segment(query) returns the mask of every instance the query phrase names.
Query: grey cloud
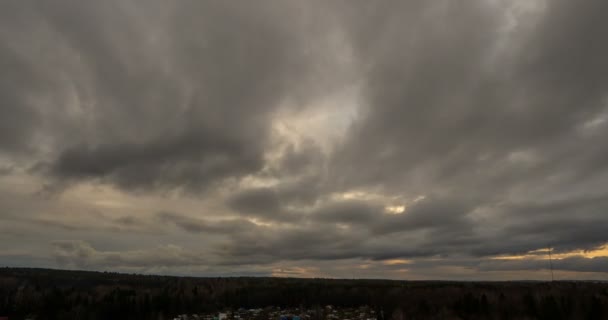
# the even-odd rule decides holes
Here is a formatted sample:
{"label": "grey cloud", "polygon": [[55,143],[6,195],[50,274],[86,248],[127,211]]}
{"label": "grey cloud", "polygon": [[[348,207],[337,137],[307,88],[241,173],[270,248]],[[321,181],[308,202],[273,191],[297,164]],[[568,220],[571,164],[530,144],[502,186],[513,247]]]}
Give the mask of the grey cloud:
{"label": "grey cloud", "polygon": [[[518,25],[505,37],[504,7],[490,5],[482,1],[455,5],[446,1],[427,5],[415,1],[401,5],[411,10],[395,10],[396,4],[374,6],[373,14],[356,6],[351,9],[352,25],[347,29],[359,31],[370,28],[373,32],[352,32],[356,51],[366,66],[363,90],[367,107],[349,133],[346,143],[334,154],[330,175],[337,188],[380,188],[391,194],[443,194],[466,205],[426,212],[415,220],[416,213],[398,216],[381,228],[402,232],[444,225],[440,231],[427,233],[430,248],[441,252],[486,254],[532,250],[554,243],[564,250],[595,246],[608,240],[596,226],[601,225],[605,208],[602,202],[586,201],[573,210],[559,208],[522,215],[514,211],[498,209],[505,203],[542,198],[554,203],[556,197],[575,200],[606,185],[605,172],[602,167],[606,148],[597,140],[606,129],[601,125],[585,133],[586,123],[603,114],[606,107],[605,62],[599,62],[607,47],[597,31],[603,29],[606,22],[598,16],[605,4],[599,1],[585,1],[582,8],[574,10],[572,4],[566,1],[547,2],[548,8]],[[468,213],[483,207],[491,208],[483,218]],[[446,246],[451,232],[458,234],[453,246]],[[497,233],[484,232],[495,228]]]}
{"label": "grey cloud", "polygon": [[[305,218],[303,214],[316,204],[322,201],[324,194],[322,178],[317,175],[303,175],[281,182],[271,187],[263,187],[245,188],[237,190],[229,196],[226,202],[227,206],[236,212],[242,215],[254,217],[272,221],[295,222],[299,221]],[[294,206],[304,209],[294,209]],[[284,176],[279,175],[278,178],[284,178]]]}
{"label": "grey cloud", "polygon": [[323,260],[334,259],[341,259],[359,256],[358,250],[365,240],[365,235],[335,228],[331,226],[315,225],[304,225],[289,228],[273,229],[262,229],[236,234],[217,249],[225,261],[265,261],[269,263],[289,259],[301,260],[306,259],[319,259]]}
{"label": "grey cloud", "polygon": [[299,203],[296,192],[309,186],[307,184],[293,185],[264,188],[246,189],[234,195],[229,199],[228,203],[231,208],[242,214],[253,216],[268,220],[296,223],[305,220],[309,220],[314,222],[333,223],[343,222],[346,223],[362,223],[371,222],[376,214],[381,213],[381,207],[362,201],[324,201],[320,207],[311,209],[312,208],[301,209],[287,208],[287,204]]}
{"label": "grey cloud", "polygon": [[[558,252],[595,248],[608,242],[605,230],[608,150],[603,140],[608,132],[608,47],[601,31],[608,29],[606,0],[528,2],[537,11],[521,12],[510,2],[476,0],[459,3],[448,1],[320,2],[274,1],[238,3],[197,1],[166,2],[106,1],[86,4],[72,0],[44,3],[26,0],[0,2],[0,130],[0,190],[11,190],[20,174],[30,179],[2,197],[0,216],[17,215],[23,207],[42,216],[46,205],[26,206],[29,184],[49,184],[49,190],[74,187],[73,198],[81,202],[113,194],[83,195],[75,185],[103,184],[134,196],[165,198],[176,210],[164,208],[149,221],[132,214],[108,222],[117,230],[134,230],[152,225],[173,226],[161,235],[179,243],[212,237],[215,242],[206,246],[217,265],[263,265],[287,261],[370,260],[440,257],[445,264],[482,270],[537,270],[542,262],[493,262],[485,258],[497,255],[519,254],[550,246]],[[110,267],[161,265],[171,267],[203,263],[203,255],[192,255],[175,247],[164,247],[166,259],[155,259],[145,250],[126,253],[96,249],[86,242],[56,243],[58,260],[76,265],[102,265]],[[274,132],[284,112],[306,108],[319,113],[328,127],[341,127],[339,138],[326,138],[323,132]],[[311,106],[346,86],[357,87],[357,102],[335,102],[350,111],[329,116]],[[46,224],[74,234],[78,229],[77,220],[55,221],[46,214],[45,220],[23,219],[33,230]],[[564,271],[599,270],[605,263],[604,259],[563,259]],[[388,214],[384,207],[401,202],[407,208],[403,214]],[[67,203],[60,196],[40,202],[59,209]],[[355,199],[335,200],[349,192]]]}
{"label": "grey cloud", "polygon": [[551,268],[551,262],[555,270],[586,272],[600,272],[605,273],[608,269],[608,257],[602,257],[588,258],[580,256],[576,256],[567,258],[550,260],[548,259],[542,259],[502,260],[498,259],[494,260],[485,260],[479,264],[479,269],[485,271],[497,271],[520,270],[546,270]]}
{"label": "grey cloud", "polygon": [[269,263],[286,260],[296,260],[366,259],[381,260],[399,258],[427,257],[457,250],[465,250],[466,246],[458,246],[458,237],[462,237],[461,233],[469,231],[450,231],[445,228],[441,229],[421,230],[417,229],[387,230],[381,233],[374,229],[374,224],[391,223],[383,212],[369,211],[373,206],[351,202],[332,204],[325,208],[321,208],[306,214],[307,219],[298,221],[295,225],[276,228],[267,227],[254,229],[235,234],[218,248],[219,252],[226,261],[255,261]]}
{"label": "grey cloud", "polygon": [[482,236],[483,241],[471,250],[476,255],[509,254],[519,254],[545,247],[553,247],[558,252],[566,252],[578,249],[589,250],[606,243],[606,237],[602,227],[608,222],[603,212],[608,208],[605,195],[584,195],[576,198],[556,199],[539,203],[538,201],[523,203],[506,204],[500,207],[500,213],[494,213],[492,220],[486,221],[501,226],[495,232]]}
{"label": "grey cloud", "polygon": [[[355,260],[347,260],[343,263],[328,261],[303,260],[299,262],[281,262],[268,264],[268,260],[258,262],[253,260],[241,260],[238,265],[231,265],[228,260],[216,265],[215,261],[196,253],[192,253],[181,247],[169,245],[143,250],[107,251],[97,249],[87,242],[75,240],[63,240],[53,242],[53,255],[58,264],[63,267],[74,268],[83,268],[91,270],[104,270],[108,268],[125,272],[159,273],[159,272],[182,275],[196,275],[202,272],[209,276],[241,276],[246,275],[269,276],[272,271],[280,270],[284,273],[290,270],[304,270],[308,269],[319,270],[319,262],[328,276],[337,277],[344,277],[344,266],[363,262]],[[302,263],[312,263],[314,267],[297,267]],[[395,267],[385,266],[384,271],[394,271]],[[247,265],[247,262],[256,262],[257,265]],[[300,274],[300,276],[311,276],[311,274]]]}
{"label": "grey cloud", "polygon": [[274,220],[293,223],[275,230],[264,228],[253,228],[247,232],[237,234],[220,249],[230,256],[246,259],[261,256],[269,262],[287,258],[296,259],[333,259],[366,258],[378,260],[405,257],[423,257],[458,250],[464,251],[480,241],[471,228],[473,224],[466,216],[472,208],[468,208],[462,203],[445,199],[436,199],[430,198],[418,202],[402,214],[395,215],[384,212],[384,207],[376,203],[356,200],[330,201],[309,211],[290,211],[286,209],[274,216],[282,215],[295,218],[288,220]]}
{"label": "grey cloud", "polygon": [[231,208],[244,213],[262,217],[273,216],[278,216],[281,209],[281,200],[278,194],[274,188],[256,188],[254,189],[244,190],[230,198],[228,203]]}
{"label": "grey cloud", "polygon": [[[581,61],[598,66],[604,49],[595,32],[588,32],[592,28],[599,30],[604,22],[596,18],[597,7],[605,5],[595,1],[587,1],[581,10],[572,10],[566,1],[549,2],[547,11],[538,19],[536,28],[519,27],[510,38],[510,46],[496,56],[497,41],[505,41],[499,32],[504,21],[501,8],[489,10],[487,2],[472,2],[457,6],[447,2],[439,2],[419,9],[427,14],[407,20],[408,11],[378,12],[379,16],[389,21],[379,25],[385,38],[354,36],[370,50],[361,49],[369,66],[367,86],[368,113],[353,130],[350,141],[336,158],[336,178],[347,184],[403,185],[403,181],[409,181],[408,190],[421,192],[428,188],[459,189],[471,188],[470,193],[490,193],[482,197],[491,197],[529,179],[536,174],[548,175],[562,168],[523,167],[502,160],[512,152],[531,149],[537,151],[539,161],[546,167],[552,167],[550,159],[563,164],[565,169],[584,171],[584,166],[575,159],[580,153],[591,154],[602,150],[583,148],[581,144],[560,144],[573,137],[577,128],[603,108],[606,91],[601,85],[602,67],[592,70],[573,61]],[[588,38],[599,47],[592,50],[567,50],[557,45],[585,48]],[[356,19],[356,24],[375,23],[374,16],[369,19]],[[424,35],[417,36],[420,29],[425,29]],[[573,81],[576,85],[563,88]]]}
{"label": "grey cloud", "polygon": [[410,230],[430,228],[440,228],[444,230],[451,229],[461,229],[468,224],[472,222],[467,218],[467,214],[475,208],[470,205],[460,200],[438,199],[428,198],[418,202],[407,208],[407,210],[404,214],[394,215],[385,215],[384,221],[375,227],[375,231],[379,233],[397,232]]}
{"label": "grey cloud", "polygon": [[305,139],[300,142],[297,148],[292,143],[283,148],[281,157],[277,174],[297,174],[312,170],[316,171],[320,169],[319,166],[322,166],[325,160],[320,147],[317,143],[309,139]]}
{"label": "grey cloud", "polygon": [[606,219],[589,219],[584,221],[574,218],[568,219],[555,219],[539,222],[535,221],[523,222],[518,226],[506,229],[502,235],[509,239],[501,245],[500,239],[494,238],[486,244],[484,249],[489,249],[496,245],[495,251],[514,253],[520,253],[538,248],[543,243],[547,246],[552,246],[556,248],[560,251],[569,251],[579,249],[591,249],[606,243],[606,237],[601,226],[606,224]]}
{"label": "grey cloud", "polygon": [[[539,212],[535,214],[539,218],[526,214],[518,217],[515,210],[507,210],[508,215],[503,219],[479,221],[474,215],[475,205],[460,199],[429,197],[412,204],[403,214],[387,214],[379,205],[360,201],[348,201],[329,203],[305,214],[306,220],[297,220],[297,227],[280,229],[265,236],[266,230],[253,229],[232,239],[227,247],[221,248],[234,257],[247,257],[261,254],[269,261],[287,258],[296,259],[336,259],[361,258],[377,260],[437,256],[469,255],[473,257],[484,257],[502,254],[520,254],[551,245],[558,252],[567,252],[578,249],[592,249],[606,242],[602,227],[606,221],[584,219],[574,216],[570,218],[556,216],[556,212],[546,212],[554,215],[554,219],[548,220]],[[497,231],[485,232],[486,224],[496,224]],[[591,208],[597,208],[588,201]],[[499,215],[494,212],[493,218]]]}
{"label": "grey cloud", "polygon": [[[178,4],[154,1],[143,6],[135,2],[112,1],[90,5],[67,0],[50,5],[25,1],[20,5],[4,5],[23,14],[23,19],[32,23],[17,27],[13,18],[5,21],[6,28],[16,28],[15,33],[2,33],[4,47],[0,59],[10,74],[2,88],[3,113],[12,115],[10,122],[5,116],[0,127],[3,132],[2,148],[9,150],[29,146],[33,155],[49,151],[37,166],[57,180],[96,180],[117,185],[125,189],[200,189],[216,181],[258,171],[262,168],[264,149],[267,143],[269,118],[283,99],[292,95],[300,97],[311,87],[304,84],[308,75],[315,72],[309,66],[320,53],[299,39],[306,34],[292,4],[269,1],[258,4],[233,4],[187,1]],[[47,46],[44,57],[34,55],[36,40]],[[30,42],[18,41],[21,53],[9,47],[18,36],[30,38]],[[48,101],[47,107],[32,97]],[[43,136],[45,145],[41,145],[38,136]]]}
{"label": "grey cloud", "polygon": [[159,212],[157,215],[161,222],[166,223],[172,223],[184,230],[193,233],[217,233],[230,234],[255,229],[256,225],[246,220],[240,219],[225,219],[217,221],[208,221],[204,219],[194,218],[176,213],[166,212]]}
{"label": "grey cloud", "polygon": [[319,209],[311,214],[313,219],[325,222],[339,223],[364,224],[370,223],[377,219],[382,219],[377,215],[382,214],[382,208],[375,205],[375,206],[362,201],[340,201],[342,202],[331,203]]}
{"label": "grey cloud", "polygon": [[113,220],[116,222],[120,224],[129,226],[136,225],[137,225],[139,221],[135,218],[132,216],[124,216]]}
{"label": "grey cloud", "polygon": [[190,252],[180,247],[172,245],[161,246],[148,250],[126,251],[99,251],[86,242],[82,241],[63,240],[53,242],[53,255],[59,264],[75,267],[98,267],[96,268],[121,267],[182,266],[193,265],[205,265],[205,260],[202,256]]}
{"label": "grey cloud", "polygon": [[13,172],[14,170],[15,169],[11,166],[0,166],[0,176],[5,175],[7,175]]}
{"label": "grey cloud", "polygon": [[0,50],[0,67],[2,68],[4,75],[0,81],[0,97],[2,101],[2,116],[0,122],[0,152],[25,152],[31,146],[24,142],[33,139],[34,131],[29,129],[39,125],[41,120],[39,113],[31,104],[26,101],[21,101],[27,92],[27,88],[35,88],[40,86],[38,78],[38,72],[20,57],[18,52],[14,52],[11,48],[7,48],[7,42],[4,42]]}
{"label": "grey cloud", "polygon": [[439,245],[434,245],[419,246],[424,242],[412,236],[396,237],[380,237],[370,238],[368,233],[360,229],[343,229],[338,227],[324,226],[308,226],[279,230],[256,230],[255,232],[239,234],[227,241],[217,249],[222,261],[232,264],[265,263],[275,263],[281,261],[313,260],[324,261],[352,259],[369,259],[378,261],[383,260],[401,258],[416,258],[436,256],[442,253]]}
{"label": "grey cloud", "polygon": [[52,175],[70,179],[76,179],[97,178],[104,182],[114,183],[127,189],[131,188],[150,187],[162,188],[164,185],[195,189],[201,185],[226,176],[242,174],[251,171],[255,171],[262,163],[257,150],[248,150],[248,146],[242,144],[238,141],[227,141],[222,137],[203,132],[190,132],[187,137],[179,136],[142,145],[138,144],[111,144],[93,148],[82,145],[65,150],[55,162],[48,169]]}

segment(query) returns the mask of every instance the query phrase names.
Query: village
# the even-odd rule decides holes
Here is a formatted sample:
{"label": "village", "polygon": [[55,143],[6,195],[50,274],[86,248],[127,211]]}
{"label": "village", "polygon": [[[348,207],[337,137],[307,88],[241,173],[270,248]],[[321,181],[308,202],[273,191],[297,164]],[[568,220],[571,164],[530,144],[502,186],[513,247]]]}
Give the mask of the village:
{"label": "village", "polygon": [[241,308],[237,310],[227,310],[220,312],[205,314],[194,314],[190,315],[184,314],[176,316],[173,320],[372,320],[379,319],[376,311],[366,306],[351,308],[336,307],[328,305],[324,307],[310,308],[286,308],[270,307],[254,309],[247,309]]}

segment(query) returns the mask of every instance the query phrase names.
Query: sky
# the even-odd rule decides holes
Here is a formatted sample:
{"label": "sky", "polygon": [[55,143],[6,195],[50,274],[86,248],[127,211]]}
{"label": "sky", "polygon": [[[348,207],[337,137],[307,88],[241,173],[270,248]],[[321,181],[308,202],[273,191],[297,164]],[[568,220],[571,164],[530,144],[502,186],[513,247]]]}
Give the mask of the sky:
{"label": "sky", "polygon": [[608,279],[608,43],[606,39],[608,0],[471,0],[331,1],[262,0],[258,1],[70,0],[0,0],[0,266],[40,267],[197,276],[261,276],[469,280],[551,279],[550,262],[556,279]]}

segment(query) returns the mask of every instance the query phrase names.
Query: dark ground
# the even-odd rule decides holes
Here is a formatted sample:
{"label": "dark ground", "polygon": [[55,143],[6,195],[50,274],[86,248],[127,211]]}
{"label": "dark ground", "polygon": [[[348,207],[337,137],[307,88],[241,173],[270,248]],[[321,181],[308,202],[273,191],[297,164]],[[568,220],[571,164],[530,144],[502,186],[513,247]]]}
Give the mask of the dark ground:
{"label": "dark ground", "polygon": [[383,313],[386,319],[608,319],[608,283],[572,281],[546,282],[467,282],[319,279],[237,277],[229,278],[204,278],[137,275],[99,272],[18,268],[0,268],[0,317],[7,316],[11,319],[168,319],[175,314],[208,312],[227,308],[292,307],[310,307],[330,305],[348,307],[367,305]]}

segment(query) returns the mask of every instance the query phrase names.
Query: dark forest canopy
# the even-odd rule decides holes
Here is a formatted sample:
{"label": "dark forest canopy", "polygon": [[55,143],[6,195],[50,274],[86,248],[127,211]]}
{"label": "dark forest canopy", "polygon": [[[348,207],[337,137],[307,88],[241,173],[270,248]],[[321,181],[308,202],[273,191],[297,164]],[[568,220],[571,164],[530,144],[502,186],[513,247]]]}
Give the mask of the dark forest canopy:
{"label": "dark forest canopy", "polygon": [[227,309],[303,306],[308,307],[332,305],[340,307],[368,306],[384,312],[386,319],[398,319],[402,317],[472,319],[498,318],[503,319],[518,319],[524,317],[535,319],[599,319],[608,315],[608,282],[561,281],[557,282],[477,282],[328,279],[279,278],[261,277],[202,278],[128,274],[101,272],[19,268],[1,268],[0,273],[0,316],[9,315],[13,320],[32,316],[42,319],[170,319],[177,314],[211,312]]}

